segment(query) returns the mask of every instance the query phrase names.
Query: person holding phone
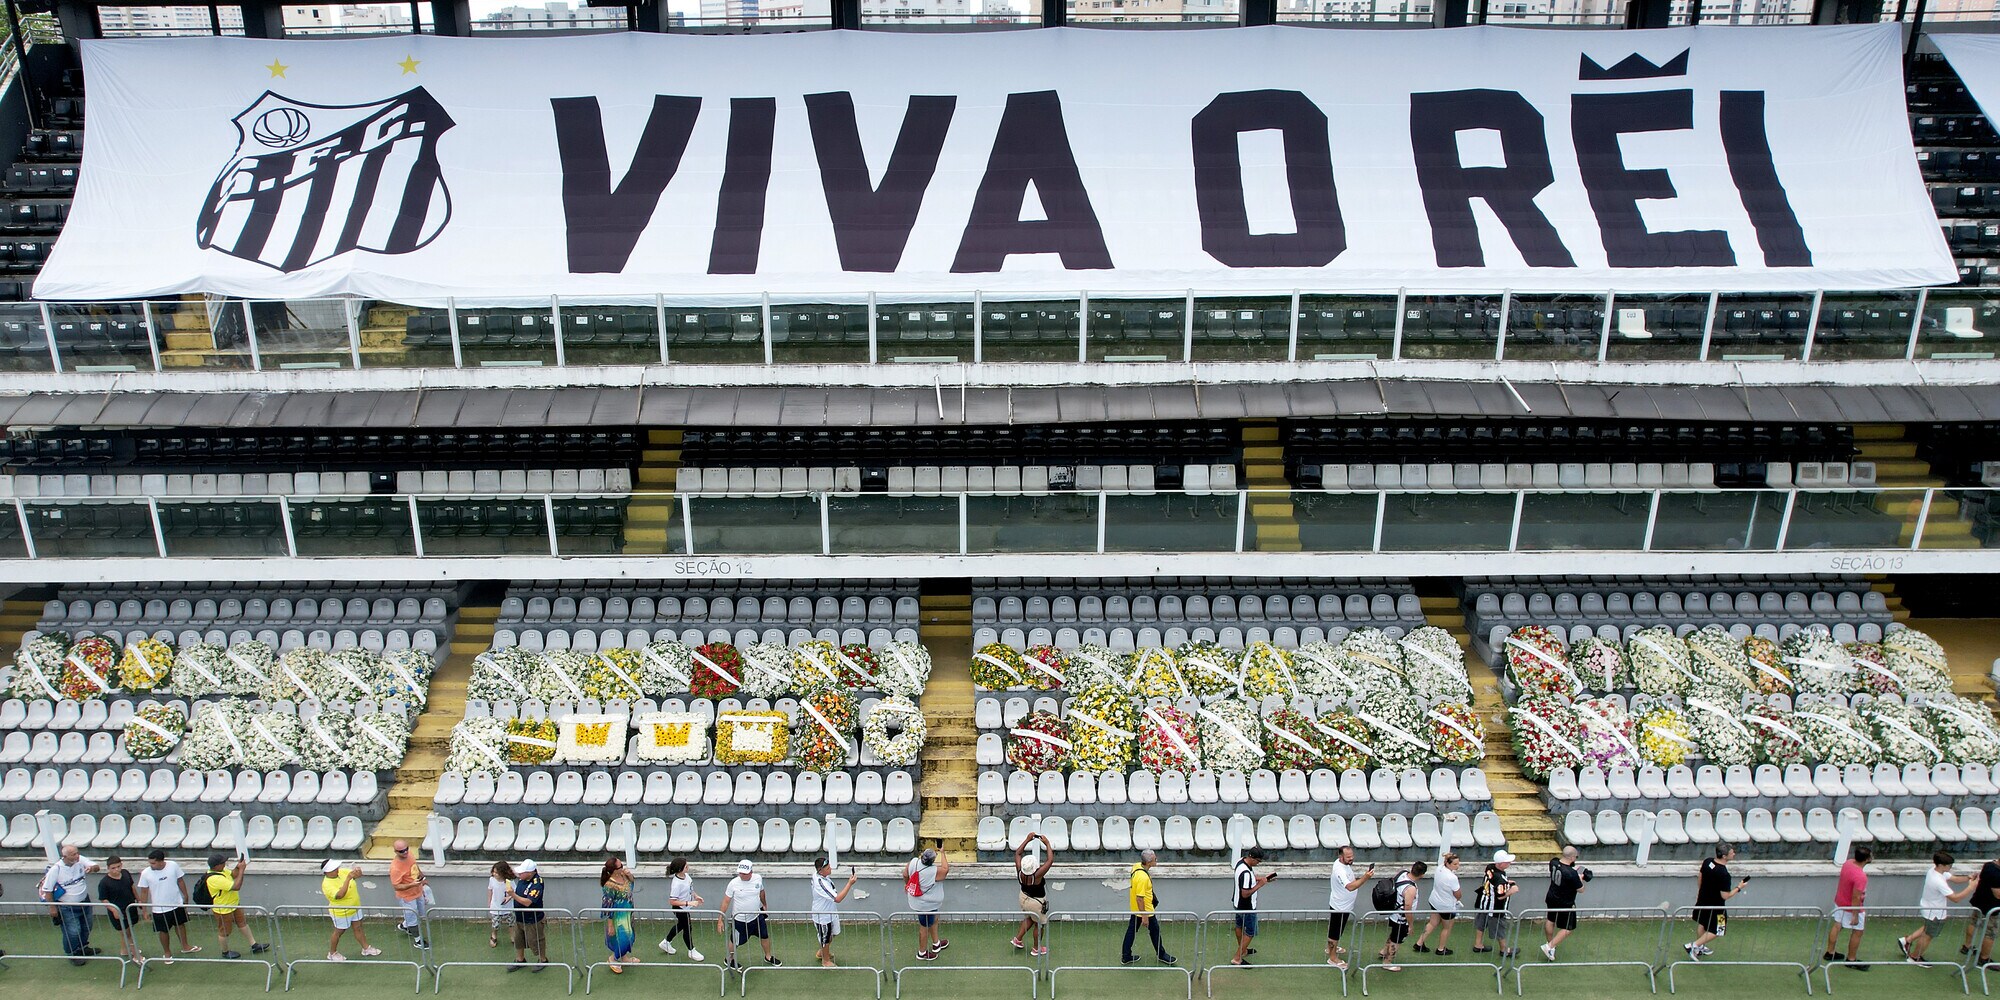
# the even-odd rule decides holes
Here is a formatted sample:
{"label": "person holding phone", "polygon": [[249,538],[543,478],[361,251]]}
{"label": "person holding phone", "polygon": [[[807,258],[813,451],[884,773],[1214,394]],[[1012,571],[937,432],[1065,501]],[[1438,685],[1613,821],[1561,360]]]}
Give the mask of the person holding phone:
{"label": "person holding phone", "polygon": [[1261,848],[1251,847],[1244,852],[1234,868],[1234,925],[1237,947],[1230,964],[1236,966],[1248,965],[1248,955],[1254,954],[1253,942],[1258,930],[1258,920],[1256,912],[1256,897],[1261,888],[1274,878],[1275,874],[1257,875],[1254,870],[1263,863],[1264,857]]}
{"label": "person holding phone", "polygon": [[815,859],[813,867],[811,915],[819,941],[819,950],[815,953],[823,968],[835,968],[836,964],[832,950],[832,940],[841,933],[838,908],[859,880],[851,866],[845,885],[836,891],[831,877],[833,869],[828,858],[822,856]]}
{"label": "person holding phone", "polygon": [[1344,845],[1338,849],[1331,873],[1327,941],[1327,965],[1346,972],[1347,966],[1342,956],[1346,951],[1340,943],[1351,920],[1359,889],[1376,874],[1372,865],[1360,872],[1355,871],[1352,845]]}
{"label": "person holding phone", "polygon": [[[1048,914],[1046,877],[1053,864],[1054,848],[1044,835],[1036,833],[1025,838],[1014,850],[1014,863],[1020,889],[1019,902],[1023,917],[1011,942],[1012,947],[1017,950],[1027,947],[1031,955],[1039,956],[1048,954],[1043,941],[1043,927]],[[1025,856],[1029,843],[1040,842],[1039,861],[1028,861]]]}
{"label": "person holding phone", "polygon": [[1692,962],[1713,954],[1707,943],[1726,934],[1725,902],[1743,891],[1749,881],[1747,877],[1735,882],[1733,889],[1727,864],[1734,859],[1736,852],[1731,844],[1717,844],[1714,850],[1714,857],[1704,860],[1700,867],[1693,919],[1699,929],[1698,937],[1683,946]]}

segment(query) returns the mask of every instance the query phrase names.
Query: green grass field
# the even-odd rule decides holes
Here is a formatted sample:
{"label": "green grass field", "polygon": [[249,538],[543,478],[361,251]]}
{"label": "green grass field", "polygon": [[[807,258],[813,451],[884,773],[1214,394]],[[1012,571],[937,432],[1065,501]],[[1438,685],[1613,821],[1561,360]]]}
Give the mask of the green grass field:
{"label": "green grass field", "polygon": [[[1121,1000],[1162,1000],[1186,995],[1188,974],[1164,969],[1150,955],[1143,934],[1135,946],[1143,962],[1118,967],[1122,925],[1058,917],[1049,929],[1051,954],[1039,975],[1024,968],[1038,963],[1008,944],[1012,926],[946,920],[944,936],[952,943],[936,963],[914,960],[914,926],[900,918],[888,928],[857,915],[848,919],[835,953],[847,967],[842,972],[819,970],[812,954],[817,947],[810,925],[789,920],[772,924],[774,950],[784,968],[764,968],[754,941],[746,947],[747,995],[792,1000],[874,997],[876,977],[859,966],[904,967],[903,995],[985,1000],[1030,996],[1032,980],[1043,995],[1117,995]],[[1550,964],[1535,950],[1542,940],[1538,927],[1520,941],[1526,995],[1580,1000],[1648,991],[1646,971],[1638,966],[1592,966],[1585,962],[1640,962],[1685,958],[1678,945],[1692,935],[1687,924],[1672,924],[1664,935],[1658,922],[1586,922]],[[1253,961],[1263,967],[1216,970],[1212,977],[1213,996],[1252,997],[1272,991],[1327,995],[1341,985],[1325,964],[1323,920],[1265,918]],[[440,975],[443,993],[470,997],[492,989],[518,996],[562,995],[568,982],[564,969],[507,972],[504,966],[452,965],[466,962],[511,962],[511,948],[488,948],[486,925],[472,921],[437,921],[429,956],[440,972],[424,971],[421,989],[428,994]],[[360,992],[387,994],[417,988],[419,952],[383,918],[365,924],[382,959],[296,966],[291,992],[305,1000],[347,1000]],[[1957,995],[1955,970],[1942,964],[1925,970],[1899,962],[1894,936],[1910,929],[1892,925],[1870,930],[1863,956],[1877,962],[1869,972],[1837,969],[1833,973],[1837,995],[1861,1000],[1906,1000],[1913,995]],[[1450,959],[1404,952],[1400,973],[1368,973],[1369,996],[1476,996],[1496,987],[1494,969],[1445,965],[1490,957],[1471,953],[1471,927],[1462,922],[1454,929]],[[620,976],[598,966],[589,976],[591,992],[610,996],[657,996],[664,990],[693,997],[723,986],[717,969],[666,956],[655,946],[666,927],[647,918],[636,926],[641,961]],[[0,981],[10,997],[59,996],[67,1000],[119,993],[117,963],[94,962],[80,969],[61,960],[8,959]],[[1679,991],[1722,1000],[1765,1000],[1774,995],[1805,995],[1797,969],[1683,964],[1674,974]],[[260,990],[265,970],[257,965],[181,961],[147,968],[142,993],[171,1000],[206,1000],[220,990],[230,993]],[[1716,946],[1717,959],[1804,961],[1817,957],[1816,926],[1801,920],[1738,920]],[[1196,997],[1211,986],[1201,967],[1226,963],[1233,945],[1227,923],[1207,927],[1168,917],[1163,944],[1192,972]],[[550,929],[551,960],[576,965],[575,990],[587,987],[584,966],[605,960],[601,920]],[[284,918],[277,928],[283,946],[269,957],[324,959],[327,924],[312,918]],[[54,950],[54,930],[46,922],[12,919],[0,924],[0,946],[16,953]],[[713,922],[696,922],[696,941],[708,963],[720,963],[724,952]],[[1375,925],[1349,934],[1352,953],[1372,956],[1382,943]],[[1933,958],[1958,960],[1959,923],[1933,949]],[[218,950],[211,929],[197,921],[191,939],[210,957]],[[1507,995],[1514,995],[1515,971],[1509,966],[1501,978]],[[127,990],[139,988],[138,968],[129,969]],[[283,990],[286,969],[275,970],[273,990]],[[1358,972],[1349,976],[1349,993],[1361,995]],[[883,996],[895,995],[896,981],[882,978]],[[147,933],[144,949],[156,954],[159,944]],[[97,944],[114,943],[100,924]],[[728,992],[735,996],[742,984],[728,976]],[[1661,993],[1669,987],[1663,967],[1657,976]]]}

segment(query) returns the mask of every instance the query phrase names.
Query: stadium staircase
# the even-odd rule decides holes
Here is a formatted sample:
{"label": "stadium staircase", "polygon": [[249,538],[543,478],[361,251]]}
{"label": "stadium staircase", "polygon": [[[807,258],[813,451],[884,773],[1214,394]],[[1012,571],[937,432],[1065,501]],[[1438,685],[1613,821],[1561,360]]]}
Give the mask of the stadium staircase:
{"label": "stadium staircase", "polygon": [[[1919,457],[1917,442],[1909,440],[1906,427],[1900,424],[1855,425],[1856,462],[1874,462],[1879,487],[1949,487],[1947,481],[1937,476],[1929,462]],[[1930,510],[1924,521],[1923,549],[1980,548],[1982,542],[1972,533],[1973,523],[1962,514],[1960,503],[1946,491],[1934,495]],[[1921,494],[1889,495],[1878,501],[1879,508],[1903,521],[1898,540],[1906,545],[1913,539],[1922,505]],[[1897,620],[1908,616],[1906,611]]]}
{"label": "stadium staircase", "polygon": [[1493,799],[1490,807],[1499,816],[1509,851],[1526,861],[1551,859],[1559,852],[1556,821],[1550,816],[1537,786],[1522,774],[1515,757],[1506,704],[1500,692],[1498,674],[1479,656],[1471,655],[1471,637],[1465,626],[1465,605],[1456,596],[1424,596],[1419,599],[1427,624],[1449,630],[1467,653],[1465,660],[1473,691],[1473,707],[1484,723],[1486,734],[1486,756],[1482,764]]}
{"label": "stadium staircase", "polygon": [[626,507],[625,552],[667,552],[670,525],[676,515],[677,497],[673,495],[677,488],[678,472],[681,464],[683,432],[677,429],[652,429],[647,432],[647,438],[636,473],[634,487],[636,493]]}
{"label": "stadium staircase", "polygon": [[19,650],[25,633],[36,628],[42,613],[44,600],[31,598],[41,591],[31,589],[0,603],[0,649]]}
{"label": "stadium staircase", "polygon": [[182,295],[180,308],[159,308],[155,310],[155,322],[159,325],[163,348],[160,353],[162,369],[188,369],[223,365],[226,359],[216,344],[214,332],[210,325],[205,301],[201,295]]}
{"label": "stadium staircase", "polygon": [[1257,551],[1301,551],[1299,527],[1290,494],[1290,484],[1286,477],[1284,450],[1276,419],[1246,419],[1241,423],[1245,488],[1252,491],[1282,491],[1257,494],[1250,497],[1253,533],[1245,542],[1246,549]]}
{"label": "stadium staircase", "polygon": [[972,633],[970,581],[926,581],[920,597],[919,639],[932,655],[932,672],[920,703],[930,730],[921,757],[921,820],[918,840],[969,860],[977,857],[977,769],[975,757],[974,691],[969,670]]}
{"label": "stadium staircase", "polygon": [[360,320],[358,333],[364,368],[371,365],[367,358],[372,355],[376,357],[376,365],[405,365],[410,363],[407,356],[410,349],[406,339],[409,317],[420,311],[414,307],[397,305],[377,304],[370,307]]}
{"label": "stadium staircase", "polygon": [[467,692],[475,657],[490,648],[499,609],[498,591],[475,604],[469,602],[459,609],[448,649],[431,679],[425,709],[413,725],[408,752],[389,791],[389,811],[372,832],[363,856],[370,859],[390,859],[392,842],[400,837],[416,844],[425,838],[439,779],[445,766],[451,729],[465,716]]}

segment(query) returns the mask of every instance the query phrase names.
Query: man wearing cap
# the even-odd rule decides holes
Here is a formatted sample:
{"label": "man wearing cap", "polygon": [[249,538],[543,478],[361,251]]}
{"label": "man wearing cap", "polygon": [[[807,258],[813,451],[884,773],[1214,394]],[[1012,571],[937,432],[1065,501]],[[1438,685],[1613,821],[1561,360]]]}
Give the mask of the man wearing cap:
{"label": "man wearing cap", "polygon": [[753,935],[760,939],[765,961],[769,966],[778,967],[783,963],[773,955],[766,914],[767,900],[763,879],[755,871],[753,862],[747,858],[738,862],[736,877],[729,882],[724,891],[717,926],[717,934],[723,934],[725,921],[733,917],[733,933],[727,937],[727,955],[725,968],[741,972],[736,956],[737,946],[746,942]]}
{"label": "man wearing cap", "polygon": [[370,946],[361,925],[360,896],[357,880],[359,875],[358,867],[345,867],[337,860],[327,859],[322,865],[323,877],[320,890],[327,901],[329,917],[333,926],[326,960],[334,962],[346,961],[346,956],[339,951],[339,944],[344,933],[351,930],[355,938],[362,946],[360,954],[364,957],[381,956],[381,950]]}
{"label": "man wearing cap", "polygon": [[507,967],[509,974],[528,966],[527,953],[532,950],[538,956],[531,972],[540,973],[548,964],[544,902],[544,884],[539,874],[537,863],[531,859],[526,859],[513,866],[517,880],[510,894],[514,910],[512,938],[516,951],[516,963]]}
{"label": "man wearing cap", "polygon": [[836,964],[832,950],[833,939],[840,934],[838,907],[858,882],[858,878],[850,867],[849,876],[844,886],[836,891],[832,879],[832,867],[827,857],[821,856],[815,859],[813,866],[811,914],[820,945],[817,955],[823,968],[835,968]]}
{"label": "man wearing cap", "polygon": [[227,868],[228,857],[222,854],[213,854],[208,857],[208,871],[203,877],[215,919],[221,957],[225,959],[236,959],[241,957],[240,953],[230,950],[229,939],[234,930],[241,929],[249,943],[252,954],[260,954],[268,950],[269,945],[258,942],[240,907],[240,895],[247,869],[247,859],[239,857],[233,871]]}
{"label": "man wearing cap", "polygon": [[405,839],[397,839],[392,844],[393,856],[389,866],[389,878],[392,888],[402,910],[401,931],[411,937],[415,947],[421,949],[426,946],[421,937],[421,923],[431,898],[431,890],[410,846]]}
{"label": "man wearing cap", "polygon": [[[1485,866],[1482,881],[1475,891],[1475,937],[1472,951],[1476,953],[1492,952],[1498,946],[1504,959],[1514,957],[1517,950],[1507,942],[1508,910],[1510,900],[1520,887],[1507,874],[1515,857],[1504,849],[1496,851],[1491,862]],[[1490,933],[1494,944],[1489,946],[1485,941]]]}
{"label": "man wearing cap", "polygon": [[948,941],[942,938],[938,929],[938,914],[942,907],[943,883],[949,872],[949,861],[941,850],[926,849],[906,866],[905,890],[910,899],[910,909],[917,914],[917,959],[925,961],[935,960],[948,945]]}

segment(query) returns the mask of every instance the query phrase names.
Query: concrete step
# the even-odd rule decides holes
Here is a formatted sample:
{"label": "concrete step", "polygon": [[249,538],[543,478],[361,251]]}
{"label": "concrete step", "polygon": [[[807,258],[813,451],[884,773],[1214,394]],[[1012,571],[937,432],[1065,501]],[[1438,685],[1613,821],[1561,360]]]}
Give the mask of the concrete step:
{"label": "concrete step", "polygon": [[1915,458],[1917,454],[1917,443],[1898,438],[1894,440],[1880,439],[1860,439],[1857,429],[1857,451],[1863,460],[1877,460],[1891,458]]}
{"label": "concrete step", "polygon": [[1258,442],[1276,442],[1280,440],[1279,429],[1274,423],[1252,423],[1246,422],[1241,429],[1241,438],[1245,443]]}
{"label": "concrete step", "polygon": [[1862,424],[1853,426],[1852,433],[1855,440],[1860,441],[1900,440],[1906,433],[1904,426],[1900,424]]}

